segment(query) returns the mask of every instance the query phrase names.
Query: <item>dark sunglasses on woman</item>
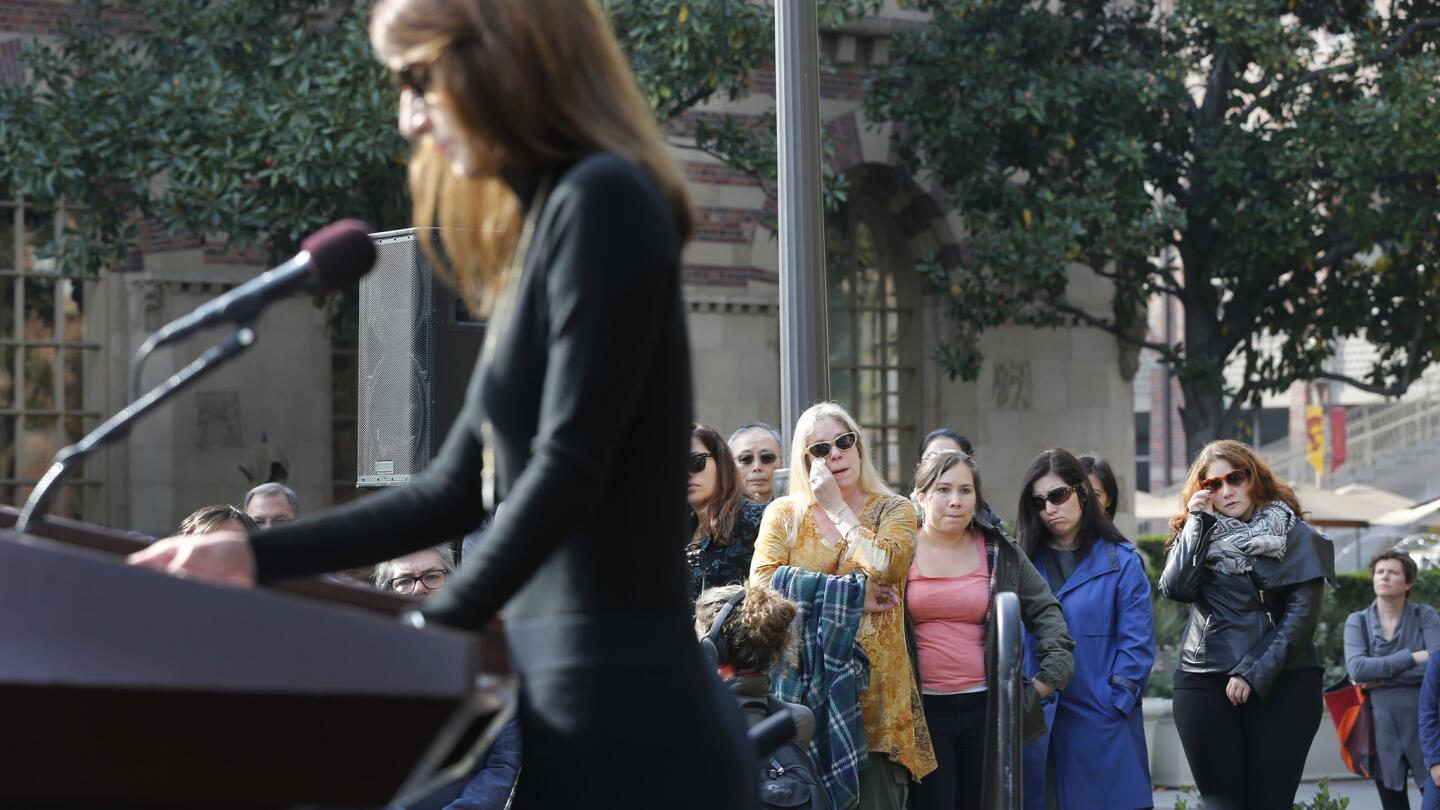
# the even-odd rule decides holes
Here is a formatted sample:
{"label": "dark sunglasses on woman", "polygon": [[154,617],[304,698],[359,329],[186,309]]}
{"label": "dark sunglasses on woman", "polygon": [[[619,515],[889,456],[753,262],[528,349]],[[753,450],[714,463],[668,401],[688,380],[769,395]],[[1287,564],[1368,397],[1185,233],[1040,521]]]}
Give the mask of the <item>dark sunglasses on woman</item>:
{"label": "dark sunglasses on woman", "polygon": [[842,451],[848,450],[855,445],[858,439],[858,434],[852,431],[836,436],[833,440],[817,442],[808,446],[808,452],[815,458],[819,459],[827,457],[831,451],[832,445]]}
{"label": "dark sunglasses on woman", "polygon": [[1245,483],[1249,476],[1248,471],[1241,469],[1236,469],[1224,475],[1203,479],[1200,483],[1201,487],[1213,493],[1219,491],[1225,483],[1233,487],[1237,487]]}
{"label": "dark sunglasses on woman", "polygon": [[701,473],[706,467],[709,459],[714,457],[712,453],[692,452],[689,457],[689,472],[693,474]]}
{"label": "dark sunglasses on woman", "polygon": [[412,64],[403,67],[394,73],[394,79],[398,88],[411,90],[415,95],[423,97],[427,91],[430,78],[428,65]]}
{"label": "dark sunglasses on woman", "polygon": [[[757,456],[750,453],[745,453],[736,457],[737,463],[742,466],[748,467],[756,460]],[[774,453],[767,452],[763,452],[758,455],[759,461],[765,465],[775,464],[778,458]]]}
{"label": "dark sunglasses on woman", "polygon": [[1059,506],[1066,502],[1073,493],[1078,491],[1078,487],[1072,486],[1060,486],[1049,491],[1042,496],[1032,496],[1032,500],[1037,511],[1043,511],[1047,502],[1054,505]]}

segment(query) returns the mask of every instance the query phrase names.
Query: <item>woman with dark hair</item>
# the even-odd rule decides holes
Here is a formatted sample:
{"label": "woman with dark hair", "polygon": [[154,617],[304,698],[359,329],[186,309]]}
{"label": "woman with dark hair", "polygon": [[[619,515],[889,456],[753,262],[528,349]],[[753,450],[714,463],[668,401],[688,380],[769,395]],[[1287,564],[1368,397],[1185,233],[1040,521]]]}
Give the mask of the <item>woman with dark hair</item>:
{"label": "woman with dark hair", "polygon": [[981,806],[989,689],[993,673],[986,671],[996,593],[1013,592],[1019,597],[1023,623],[1036,643],[1036,672],[1024,694],[1023,739],[1036,740],[1045,731],[1045,714],[1041,706],[1056,690],[1065,689],[1074,670],[1073,643],[1059,605],[1044,580],[1016,544],[997,527],[972,519],[983,500],[980,473],[972,455],[948,448],[929,453],[915,471],[917,497],[927,516],[916,538],[916,556],[908,572],[906,594],[907,619],[921,687],[923,707],[939,767],[911,790],[910,810],[949,810]]}
{"label": "woman with dark hair", "polygon": [[1095,808],[1099,810],[1132,810],[1154,806],[1140,702],[1156,655],[1149,581],[1137,550],[1113,525],[1095,494],[1079,461],[1065,449],[1053,448],[1040,454],[1025,473],[1017,515],[1018,541],[1056,596],[1075,639],[1075,675],[1048,714],[1050,733],[1025,749],[1025,795],[1026,807]]}
{"label": "woman with dark hair", "polygon": [[1401,550],[1387,549],[1372,557],[1370,570],[1375,599],[1369,607],[1349,615],[1344,628],[1345,660],[1350,679],[1365,688],[1373,712],[1376,755],[1380,770],[1374,777],[1384,810],[1405,810],[1409,809],[1407,774],[1423,790],[1429,780],[1415,719],[1420,708],[1420,688],[1429,659],[1440,650],[1440,616],[1432,606],[1407,599],[1418,573],[1415,561]]}
{"label": "woman with dark hair", "polygon": [[691,574],[691,593],[694,598],[708,588],[745,582],[748,577],[755,541],[764,512],[764,505],[745,496],[739,477],[739,472],[727,444],[711,426],[697,423],[692,429],[687,498],[694,517],[694,527],[686,552]]}
{"label": "woman with dark hair", "polygon": [[1119,495],[1117,479],[1110,465],[1104,458],[1092,453],[1079,456],[1078,461],[1085,473],[1091,488],[1107,516],[1113,521],[1119,507]]}
{"label": "woman with dark hair", "polygon": [[1313,641],[1326,582],[1334,577],[1333,543],[1304,522],[1296,494],[1243,441],[1221,440],[1206,445],[1192,464],[1180,496],[1182,510],[1171,519],[1172,535],[1158,589],[1168,598],[1190,604],[1189,620],[1174,681],[1174,721],[1205,806],[1266,808],[1291,807],[1322,712],[1322,670]]}
{"label": "woman with dark hair", "polygon": [[[934,430],[927,434],[920,444],[916,460],[918,465],[923,464],[928,456],[943,450],[953,450],[974,457],[973,447],[968,438],[953,429],[942,427]],[[1002,518],[981,498],[975,517],[984,523],[996,528],[1003,528]],[[912,490],[911,499],[916,505],[918,519],[923,526],[924,511],[918,504],[918,489]]]}
{"label": "woman with dark hair", "polygon": [[973,457],[974,451],[971,442],[962,434],[950,428],[942,427],[933,430],[925,436],[920,445],[917,457],[917,464],[923,462],[927,454],[939,450],[956,450]]}
{"label": "woman with dark hair", "polygon": [[[680,540],[690,512],[683,496],[692,408],[690,364],[679,260],[694,223],[684,183],[602,10],[596,0],[381,0],[371,13],[371,42],[400,85],[399,132],[416,144],[409,171],[416,227],[437,228],[445,256],[430,263],[452,280],[489,325],[465,403],[435,461],[410,484],[263,532],[227,532],[161,541],[133,558],[137,564],[245,586],[378,562],[472,531],[504,500],[453,582],[423,605],[426,621],[478,630],[504,606],[512,667],[518,675],[523,767],[514,806],[530,809],[590,806],[748,808],[758,803],[753,756],[735,705],[696,645]],[[619,751],[644,752],[642,772],[615,764]],[[643,706],[663,708],[634,721]]]}

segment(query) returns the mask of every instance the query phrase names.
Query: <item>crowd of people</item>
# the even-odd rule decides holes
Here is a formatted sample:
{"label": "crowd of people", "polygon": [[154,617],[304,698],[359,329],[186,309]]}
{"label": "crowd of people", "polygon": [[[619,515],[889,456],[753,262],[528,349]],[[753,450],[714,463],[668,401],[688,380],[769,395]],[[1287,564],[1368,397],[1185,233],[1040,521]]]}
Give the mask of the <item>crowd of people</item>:
{"label": "crowd of people", "polygon": [[[1153,801],[1141,705],[1156,653],[1149,577],[1140,553],[1112,522],[1120,502],[1116,477],[1106,459],[1055,448],[1039,453],[1025,474],[1011,532],[985,498],[975,448],[957,431],[940,428],[922,440],[909,498],[894,493],[873,469],[863,430],[841,406],[826,403],[808,409],[795,425],[784,493],[769,484],[784,458],[775,428],[751,422],[735,432],[728,455],[711,427],[696,425],[690,481],[697,537],[689,546],[693,588],[713,603],[717,581],[728,577],[769,601],[775,593],[797,604],[795,649],[769,672],[774,696],[805,705],[817,718],[809,747],[836,808],[963,808],[980,806],[985,773],[993,673],[987,670],[995,594],[1016,593],[1025,625],[1023,794],[1026,808],[1147,808]],[[1309,524],[1293,491],[1245,443],[1222,439],[1205,447],[1191,465],[1175,512],[1158,587],[1163,596],[1190,606],[1175,678],[1174,722],[1206,808],[1289,808],[1322,716],[1322,670],[1313,641],[1327,583],[1334,584],[1333,545]],[[1440,719],[1435,715],[1440,674],[1426,664],[1440,647],[1440,614],[1406,600],[1416,578],[1415,562],[1399,551],[1385,551],[1370,564],[1376,600],[1346,622],[1346,658],[1351,678],[1372,696],[1376,729],[1376,785],[1386,809],[1408,807],[1407,778],[1425,791],[1427,808],[1440,806]],[[710,483],[711,462],[765,509],[756,532],[753,506],[742,499],[712,497],[731,485]],[[706,526],[747,526],[725,537]]]}
{"label": "crowd of people", "polygon": [[[837,403],[807,409],[797,423],[787,459],[778,429],[759,421],[742,425],[727,438],[709,425],[693,424],[686,493],[692,520],[684,542],[697,636],[720,640],[720,669],[751,725],[784,705],[802,713],[798,750],[808,765],[782,768],[790,780],[813,778],[810,806],[844,808],[969,808],[981,804],[993,680],[988,664],[996,593],[1015,593],[1025,629],[1022,723],[1025,808],[1150,808],[1152,795],[1141,703],[1156,653],[1149,580],[1140,553],[1112,522],[1120,500],[1115,474],[1104,458],[1053,448],[1039,454],[1025,473],[1009,527],[985,499],[980,465],[971,442],[953,429],[936,429],[922,440],[909,497],[895,493],[875,469],[862,427]],[[1176,725],[1199,791],[1211,809],[1289,807],[1321,717],[1322,671],[1312,643],[1326,582],[1334,577],[1330,541],[1307,524],[1295,494],[1245,443],[1219,440],[1204,448],[1187,474],[1159,582],[1161,594],[1191,607],[1174,683]],[[1440,677],[1425,668],[1440,645],[1440,613],[1407,599],[1417,567],[1403,552],[1385,551],[1371,563],[1376,601],[1345,624],[1345,653],[1351,678],[1368,690],[1376,718],[1377,786],[1386,809],[1407,807],[1407,778],[1427,788],[1427,808],[1439,802],[1440,740],[1434,712]],[[203,534],[224,529],[263,531],[301,516],[297,495],[282,484],[268,483],[247,492],[240,506],[207,506],[186,517],[176,534]],[[444,588],[456,568],[457,543],[445,543],[343,575],[404,596],[424,599]],[[453,807],[505,807],[519,771],[520,729],[513,719]]]}

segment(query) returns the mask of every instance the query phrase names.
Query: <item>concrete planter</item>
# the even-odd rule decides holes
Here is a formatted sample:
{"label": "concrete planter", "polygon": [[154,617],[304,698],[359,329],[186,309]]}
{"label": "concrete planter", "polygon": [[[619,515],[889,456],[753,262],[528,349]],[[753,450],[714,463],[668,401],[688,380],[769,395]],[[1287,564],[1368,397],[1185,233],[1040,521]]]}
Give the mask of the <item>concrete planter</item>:
{"label": "concrete planter", "polygon": [[[1174,724],[1172,700],[1162,698],[1145,698],[1142,705],[1147,747],[1149,754],[1152,783],[1157,786],[1178,787],[1195,784]],[[1338,738],[1328,712],[1322,718],[1321,725],[1314,738],[1307,759],[1303,777],[1304,781],[1314,781],[1326,776],[1334,780],[1355,778],[1346,768],[1340,754]]]}

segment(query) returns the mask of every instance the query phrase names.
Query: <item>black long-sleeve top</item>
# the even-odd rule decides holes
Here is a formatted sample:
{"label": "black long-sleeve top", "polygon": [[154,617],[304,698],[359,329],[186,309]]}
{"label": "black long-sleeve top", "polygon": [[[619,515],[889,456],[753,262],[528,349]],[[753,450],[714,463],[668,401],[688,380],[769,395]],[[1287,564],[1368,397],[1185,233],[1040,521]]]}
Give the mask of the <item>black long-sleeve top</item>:
{"label": "black long-sleeve top", "polygon": [[662,613],[687,610],[685,466],[691,423],[691,375],[679,275],[681,241],[675,216],[650,177],[637,165],[611,154],[593,154],[558,176],[538,216],[514,303],[488,365],[476,364],[463,410],[431,466],[413,484],[249,537],[262,581],[314,574],[391,559],[474,529],[482,521],[481,424],[490,419],[497,492],[505,500],[485,534],[471,550],[457,578],[424,605],[428,618],[455,626],[476,628],[507,604],[510,618],[617,613]]}

